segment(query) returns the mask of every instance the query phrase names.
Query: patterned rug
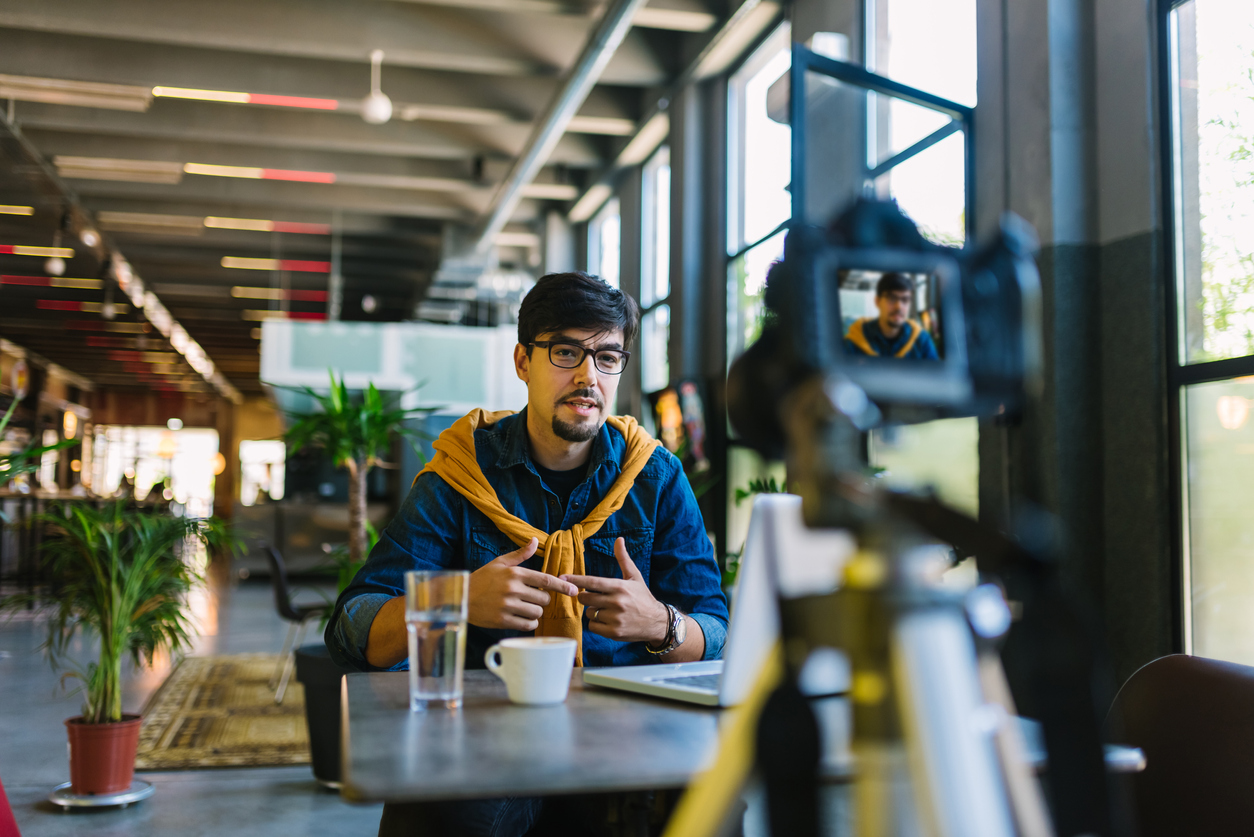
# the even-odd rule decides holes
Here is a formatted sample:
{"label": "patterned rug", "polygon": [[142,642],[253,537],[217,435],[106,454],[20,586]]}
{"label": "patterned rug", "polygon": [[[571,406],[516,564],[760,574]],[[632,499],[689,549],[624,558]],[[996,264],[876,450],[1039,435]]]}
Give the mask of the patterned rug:
{"label": "patterned rug", "polygon": [[289,685],[282,705],[275,705],[268,683],[277,663],[278,655],[251,654],[185,658],[151,697],[144,711],[136,764],[138,770],[154,770],[307,764],[310,760],[305,716],[303,687],[293,679]]}

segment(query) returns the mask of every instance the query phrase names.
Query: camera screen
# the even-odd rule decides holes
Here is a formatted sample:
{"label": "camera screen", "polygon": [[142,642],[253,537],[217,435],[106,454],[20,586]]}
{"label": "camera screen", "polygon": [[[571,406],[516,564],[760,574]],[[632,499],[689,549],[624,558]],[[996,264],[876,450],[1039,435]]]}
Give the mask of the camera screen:
{"label": "camera screen", "polygon": [[853,357],[873,357],[941,361],[944,357],[944,343],[941,332],[939,275],[932,273],[913,273],[890,271],[847,269],[838,272],[838,280],[845,355]]}

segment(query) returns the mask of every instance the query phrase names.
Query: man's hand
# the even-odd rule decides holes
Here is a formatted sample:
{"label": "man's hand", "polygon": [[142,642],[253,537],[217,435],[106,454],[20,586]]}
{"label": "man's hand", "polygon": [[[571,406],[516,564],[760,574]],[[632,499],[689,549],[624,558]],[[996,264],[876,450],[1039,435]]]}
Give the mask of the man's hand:
{"label": "man's hand", "polygon": [[669,613],[666,607],[653,596],[627,550],[622,537],[615,540],[614,553],[622,572],[622,580],[582,575],[561,575],[560,579],[585,590],[578,593],[578,600],[584,604],[589,616],[588,629],[599,635],[625,642],[646,641],[656,646],[665,639],[668,631]]}
{"label": "man's hand", "polygon": [[533,537],[527,546],[498,557],[470,575],[468,622],[483,628],[535,631],[545,605],[552,601],[550,591],[570,596],[578,595],[578,588],[569,581],[541,572],[517,566],[535,554],[539,541]]}

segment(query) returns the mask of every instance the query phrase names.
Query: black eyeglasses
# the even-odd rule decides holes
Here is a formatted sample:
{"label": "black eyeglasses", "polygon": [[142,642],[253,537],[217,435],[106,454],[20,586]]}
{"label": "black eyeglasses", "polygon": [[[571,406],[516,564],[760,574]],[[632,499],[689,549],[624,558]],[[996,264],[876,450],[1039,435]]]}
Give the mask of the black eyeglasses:
{"label": "black eyeglasses", "polygon": [[551,364],[559,368],[572,369],[581,366],[588,354],[593,354],[595,367],[604,374],[617,375],[623,373],[631,352],[609,349],[590,349],[575,343],[552,341],[534,341],[528,345],[547,349]]}

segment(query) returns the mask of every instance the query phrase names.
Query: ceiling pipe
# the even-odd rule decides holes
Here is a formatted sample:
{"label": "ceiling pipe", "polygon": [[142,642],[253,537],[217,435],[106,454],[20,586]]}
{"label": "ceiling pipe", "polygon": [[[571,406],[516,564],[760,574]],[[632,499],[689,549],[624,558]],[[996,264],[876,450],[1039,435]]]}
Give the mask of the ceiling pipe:
{"label": "ceiling pipe", "polygon": [[526,144],[474,229],[473,236],[475,253],[487,253],[493,245],[496,234],[503,229],[523,196],[523,188],[531,182],[547,160],[572,119],[626,35],[638,10],[645,5],[646,0],[612,0],[591,34],[580,55],[566,74],[558,90],[534,126]]}

